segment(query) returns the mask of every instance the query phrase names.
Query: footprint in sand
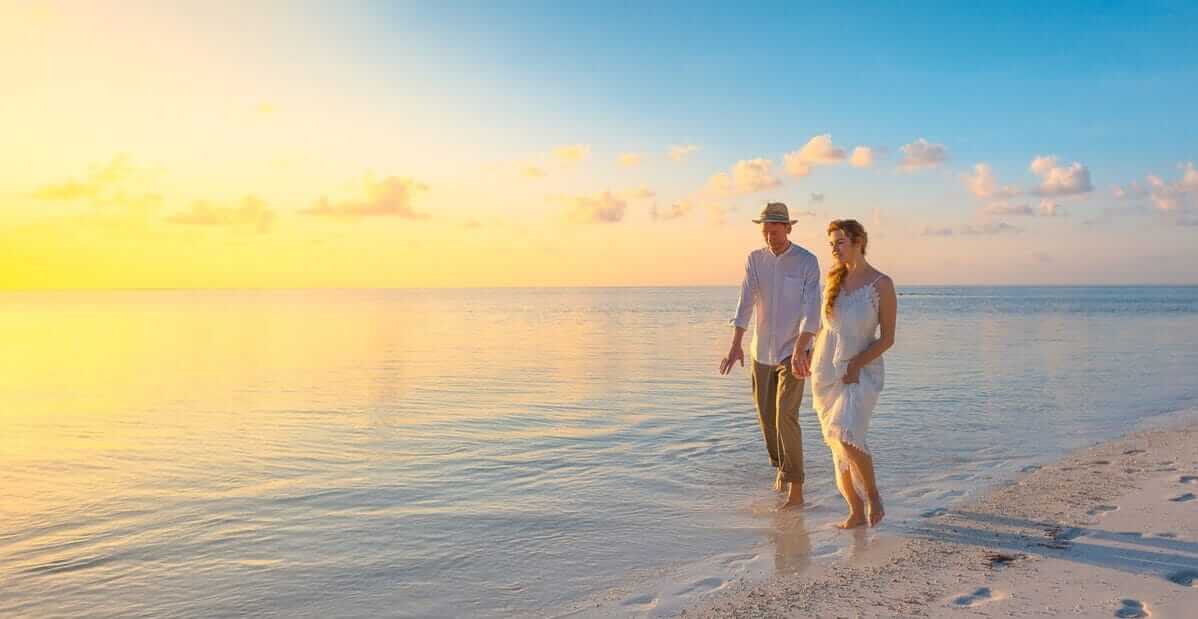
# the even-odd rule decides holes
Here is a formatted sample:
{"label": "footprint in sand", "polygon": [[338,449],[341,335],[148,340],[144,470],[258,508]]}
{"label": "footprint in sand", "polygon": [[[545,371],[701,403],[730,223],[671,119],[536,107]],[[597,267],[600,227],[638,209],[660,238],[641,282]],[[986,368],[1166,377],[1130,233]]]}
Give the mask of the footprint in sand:
{"label": "footprint in sand", "polygon": [[648,610],[656,607],[657,603],[657,598],[651,594],[645,594],[625,599],[622,604],[624,607],[631,608],[635,608],[643,610]]}
{"label": "footprint in sand", "polygon": [[756,554],[741,554],[739,555],[734,555],[726,558],[721,562],[724,566],[729,568],[738,569],[748,563],[757,559],[760,556]]}
{"label": "footprint in sand", "polygon": [[1123,455],[1135,455],[1139,454],[1148,453],[1144,450],[1138,449],[1133,449],[1129,450],[1123,451]]}
{"label": "footprint in sand", "polygon": [[1087,463],[1090,465],[1108,465],[1112,463],[1108,460],[1097,460]]}
{"label": "footprint in sand", "polygon": [[1055,528],[1049,531],[1051,536],[1054,540],[1072,540],[1077,538],[1084,534],[1085,530],[1078,527],[1070,527],[1066,528]]}
{"label": "footprint in sand", "polygon": [[1118,506],[1106,505],[1098,505],[1087,512],[1088,515],[1093,516],[1101,515],[1107,513],[1118,510]]}
{"label": "footprint in sand", "polygon": [[1198,475],[1184,475],[1179,477],[1179,483],[1185,484],[1189,484],[1198,483]]}
{"label": "footprint in sand", "polygon": [[1174,502],[1186,502],[1194,500],[1197,497],[1192,493],[1187,493],[1168,499],[1169,501]]}
{"label": "footprint in sand", "polygon": [[1019,470],[1024,473],[1028,473],[1042,469],[1041,465],[1027,465]]}
{"label": "footprint in sand", "polygon": [[1166,574],[1166,579],[1174,583],[1182,586],[1198,588],[1198,570],[1184,569]]}
{"label": "footprint in sand", "polygon": [[688,587],[678,592],[677,595],[683,596],[710,592],[720,588],[725,584],[724,579],[713,577],[700,580],[692,584]]}
{"label": "footprint in sand", "polygon": [[925,518],[930,518],[939,516],[943,515],[947,513],[947,509],[943,508],[936,508],[920,513],[920,517]]}
{"label": "footprint in sand", "polygon": [[988,587],[981,587],[972,593],[959,596],[952,599],[951,605],[962,608],[973,608],[987,603],[1005,598],[1005,594],[993,591]]}
{"label": "footprint in sand", "polygon": [[1134,599],[1122,599],[1120,608],[1117,609],[1114,616],[1118,618],[1145,618],[1150,616],[1148,609],[1144,603]]}

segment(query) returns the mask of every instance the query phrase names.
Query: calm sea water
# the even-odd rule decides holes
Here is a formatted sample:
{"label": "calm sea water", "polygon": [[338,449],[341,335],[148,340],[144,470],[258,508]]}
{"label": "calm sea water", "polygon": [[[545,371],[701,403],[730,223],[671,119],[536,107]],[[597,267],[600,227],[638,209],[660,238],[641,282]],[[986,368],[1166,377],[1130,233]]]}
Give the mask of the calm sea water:
{"label": "calm sea water", "polygon": [[[728,344],[734,288],[406,291],[202,291],[3,293],[0,303],[0,616],[465,616],[554,615],[597,609],[602,614],[664,613],[720,586],[749,563],[797,573],[814,559],[847,556],[855,539],[827,528],[842,512],[808,393],[801,412],[812,509],[779,516],[744,370],[720,378],[716,367]],[[887,354],[887,383],[869,435],[892,528],[1076,447],[1122,433],[1153,417],[1194,407],[1198,394],[1198,288],[901,288],[897,346]]]}

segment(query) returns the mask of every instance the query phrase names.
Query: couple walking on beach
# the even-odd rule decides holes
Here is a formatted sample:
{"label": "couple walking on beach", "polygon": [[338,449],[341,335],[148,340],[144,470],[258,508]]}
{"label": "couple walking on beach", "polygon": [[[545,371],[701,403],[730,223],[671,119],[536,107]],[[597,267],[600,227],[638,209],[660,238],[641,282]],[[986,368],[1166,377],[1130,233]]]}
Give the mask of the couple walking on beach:
{"label": "couple walking on beach", "polygon": [[817,256],[788,240],[794,224],[784,203],[767,204],[757,220],[766,245],[749,253],[733,325],[735,330],[730,351],[721,361],[720,372],[725,376],[737,362],[744,366],[743,337],[752,317],[755,329],[750,345],[753,395],[770,462],[777,470],[775,488],[788,494],[782,509],[800,507],[803,503],[804,466],[798,413],[807,377],[811,377],[813,402],[825,441],[831,449],[838,488],[848,505],[849,515],[839,526],[846,528],[878,524],[885,515],[865,434],[884,383],[883,353],[893,345],[897,303],[893,281],[866,261],[867,233],[856,220],[834,220],[827,226],[827,238],[834,263],[822,290]]}

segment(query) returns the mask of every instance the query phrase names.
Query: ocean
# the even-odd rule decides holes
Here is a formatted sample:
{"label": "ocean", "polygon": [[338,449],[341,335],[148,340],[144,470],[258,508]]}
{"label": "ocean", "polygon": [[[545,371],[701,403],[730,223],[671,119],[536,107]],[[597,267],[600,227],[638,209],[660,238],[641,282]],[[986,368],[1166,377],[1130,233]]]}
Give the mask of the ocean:
{"label": "ocean", "polygon": [[801,572],[815,562],[849,560],[863,545],[1066,452],[1198,406],[1198,287],[900,287],[897,343],[886,355],[886,384],[869,435],[888,520],[876,531],[842,534],[829,526],[844,515],[807,390],[801,412],[810,508],[781,515],[750,394],[748,367],[720,377],[737,291],[732,287],[438,290],[112,291],[0,292],[0,616],[176,617],[391,617],[661,615],[678,611],[735,578]]}

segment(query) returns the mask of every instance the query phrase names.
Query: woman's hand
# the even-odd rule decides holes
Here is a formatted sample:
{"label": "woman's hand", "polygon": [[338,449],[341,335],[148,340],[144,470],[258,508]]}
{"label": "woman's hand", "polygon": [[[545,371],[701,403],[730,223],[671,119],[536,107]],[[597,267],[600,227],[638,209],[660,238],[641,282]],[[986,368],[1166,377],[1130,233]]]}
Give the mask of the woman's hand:
{"label": "woman's hand", "polygon": [[846,372],[842,380],[843,384],[854,384],[859,382],[860,369],[855,362],[850,362],[847,367]]}

